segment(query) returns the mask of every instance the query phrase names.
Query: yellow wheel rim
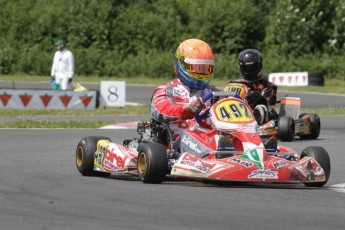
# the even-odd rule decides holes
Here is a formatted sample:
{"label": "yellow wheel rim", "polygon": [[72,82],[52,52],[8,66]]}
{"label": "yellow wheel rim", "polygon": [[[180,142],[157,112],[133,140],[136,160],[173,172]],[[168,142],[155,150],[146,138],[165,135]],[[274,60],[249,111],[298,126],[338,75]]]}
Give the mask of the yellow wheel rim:
{"label": "yellow wheel rim", "polygon": [[141,153],[139,154],[138,165],[138,170],[140,174],[143,174],[146,168],[146,158],[145,154]]}
{"label": "yellow wheel rim", "polygon": [[83,151],[82,147],[78,147],[76,153],[76,163],[78,167],[81,167],[83,162]]}

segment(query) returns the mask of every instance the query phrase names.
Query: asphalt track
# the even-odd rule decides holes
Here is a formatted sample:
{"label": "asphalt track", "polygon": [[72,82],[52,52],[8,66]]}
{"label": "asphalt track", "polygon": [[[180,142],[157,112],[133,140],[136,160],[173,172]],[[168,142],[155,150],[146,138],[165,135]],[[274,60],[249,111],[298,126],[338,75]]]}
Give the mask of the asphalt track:
{"label": "asphalt track", "polygon": [[[332,169],[331,176],[327,184],[321,188],[308,188],[303,185],[270,185],[230,184],[222,186],[207,185],[199,182],[170,180],[159,185],[144,184],[131,175],[112,176],[108,178],[84,177],[80,175],[75,166],[74,152],[78,142],[83,136],[102,135],[110,137],[114,142],[119,143],[124,139],[136,136],[136,131],[132,129],[122,130],[80,129],[1,129],[0,134],[0,151],[1,155],[0,168],[0,217],[1,229],[136,229],[280,229],[284,230],[299,229],[344,229],[345,221],[345,201],[344,184],[339,189],[339,184],[345,183],[345,152],[345,120],[343,116],[321,116],[322,124],[322,133],[317,141],[302,141],[298,139],[291,143],[284,143],[300,152],[306,146],[319,145],[327,149],[330,154]],[[337,192],[333,190],[334,184],[338,186]]]}
{"label": "asphalt track", "polygon": [[[345,223],[345,119],[345,115],[331,116],[321,116],[322,130],[318,140],[308,141],[296,140],[290,143],[281,143],[301,152],[305,146],[322,145],[330,154],[332,170],[328,183],[323,188],[308,188],[303,185],[228,184],[221,186],[210,185],[192,181],[175,181],[171,180],[159,185],[149,185],[141,183],[136,177],[129,175],[114,175],[108,178],[84,177],[80,175],[75,166],[74,152],[78,142],[83,136],[96,135],[109,136],[115,143],[121,143],[123,139],[135,137],[137,132],[133,129],[0,129],[0,152],[1,156],[0,167],[0,229],[109,229],[242,229],[280,229],[284,230],[299,229],[344,229]],[[322,101],[319,96],[314,96],[313,100]]]}

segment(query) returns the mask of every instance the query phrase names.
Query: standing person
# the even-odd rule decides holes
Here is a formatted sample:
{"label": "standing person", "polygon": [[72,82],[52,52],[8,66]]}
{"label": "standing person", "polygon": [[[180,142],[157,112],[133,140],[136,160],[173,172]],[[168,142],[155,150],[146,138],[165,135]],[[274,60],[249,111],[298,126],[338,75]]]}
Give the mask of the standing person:
{"label": "standing person", "polygon": [[224,91],[228,91],[231,86],[231,83],[243,83],[250,87],[250,91],[246,99],[254,111],[254,115],[259,125],[262,125],[268,121],[268,107],[276,104],[277,86],[273,83],[263,78],[262,74],[263,60],[261,55],[259,51],[255,49],[246,49],[239,53],[238,58],[238,66],[240,71],[240,75],[238,79],[234,81],[230,81],[226,87],[225,87]]}
{"label": "standing person", "polygon": [[217,87],[209,84],[213,74],[214,60],[213,52],[210,46],[205,42],[199,39],[188,39],[179,44],[174,57],[174,68],[176,75],[176,79],[163,85],[161,85],[153,92],[151,107],[151,114],[153,119],[160,122],[168,123],[170,128],[174,133],[174,139],[184,131],[190,129],[192,119],[204,109],[210,106],[210,102],[203,102],[202,97],[210,92],[219,91]]}
{"label": "standing person", "polygon": [[55,45],[57,50],[55,53],[52,66],[51,72],[51,76],[53,81],[60,86],[61,90],[68,90],[72,89],[71,84],[74,73],[74,57],[72,53],[72,52],[65,48],[65,44],[64,40],[59,40],[53,45]]}

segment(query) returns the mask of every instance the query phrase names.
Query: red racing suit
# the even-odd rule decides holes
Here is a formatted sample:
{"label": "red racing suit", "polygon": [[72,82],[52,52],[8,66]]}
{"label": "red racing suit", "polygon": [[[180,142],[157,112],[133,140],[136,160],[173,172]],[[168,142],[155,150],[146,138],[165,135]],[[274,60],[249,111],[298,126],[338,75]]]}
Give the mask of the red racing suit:
{"label": "red racing suit", "polygon": [[[169,123],[170,128],[174,133],[174,139],[185,130],[191,129],[192,125],[194,128],[194,120],[188,120],[194,118],[194,114],[190,110],[188,106],[193,97],[202,97],[208,93],[215,91],[219,91],[219,89],[212,85],[208,85],[205,89],[201,90],[192,89],[178,79],[176,79],[166,84],[161,85],[155,90],[152,97],[151,110],[151,116],[156,120],[165,123]],[[205,104],[206,109],[210,107],[211,104],[208,100]]]}

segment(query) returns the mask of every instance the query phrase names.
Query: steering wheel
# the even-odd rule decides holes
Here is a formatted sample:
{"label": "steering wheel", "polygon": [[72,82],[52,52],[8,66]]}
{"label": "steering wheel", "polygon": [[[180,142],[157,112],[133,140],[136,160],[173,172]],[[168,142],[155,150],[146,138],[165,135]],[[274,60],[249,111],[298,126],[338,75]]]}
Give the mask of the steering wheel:
{"label": "steering wheel", "polygon": [[[205,102],[210,99],[214,97],[225,97],[232,96],[237,98],[242,99],[239,95],[233,92],[211,92],[209,93],[208,93],[202,97],[203,102]],[[210,107],[204,113],[200,114],[195,114],[194,117],[197,123],[202,127],[210,129],[213,127],[211,125],[203,121],[205,119],[209,116]]]}

